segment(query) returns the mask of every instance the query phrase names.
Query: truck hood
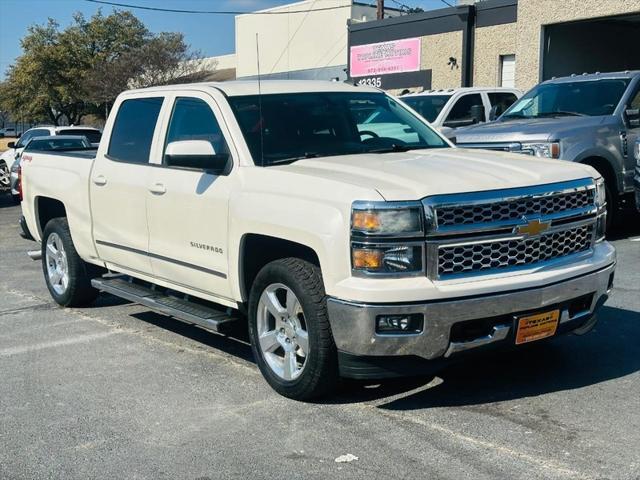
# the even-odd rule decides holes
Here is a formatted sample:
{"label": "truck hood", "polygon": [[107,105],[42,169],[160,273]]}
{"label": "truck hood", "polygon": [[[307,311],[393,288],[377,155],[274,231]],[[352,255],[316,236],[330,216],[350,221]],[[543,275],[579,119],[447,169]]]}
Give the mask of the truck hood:
{"label": "truck hood", "polygon": [[519,120],[497,121],[464,128],[457,129],[455,135],[457,144],[476,143],[491,143],[556,140],[564,136],[563,132],[576,129],[600,125],[610,117],[595,116],[597,117],[569,117],[526,119]]}
{"label": "truck hood", "polygon": [[455,148],[440,148],[399,153],[350,155],[301,160],[288,166],[272,167],[307,176],[336,181],[374,190],[387,200],[417,200],[431,195],[480,191],[528,186],[578,179],[594,176],[596,172],[589,167],[557,160],[547,160],[518,154],[490,151]]}

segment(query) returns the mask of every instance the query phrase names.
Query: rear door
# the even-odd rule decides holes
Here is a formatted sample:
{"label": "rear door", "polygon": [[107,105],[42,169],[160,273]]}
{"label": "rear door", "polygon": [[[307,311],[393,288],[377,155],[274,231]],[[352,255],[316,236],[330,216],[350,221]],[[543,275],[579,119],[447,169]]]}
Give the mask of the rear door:
{"label": "rear door", "polygon": [[117,108],[116,118],[111,126],[107,125],[104,139],[110,143],[99,148],[90,179],[90,194],[93,223],[93,235],[100,258],[118,270],[150,275],[152,271],[148,253],[148,240],[146,206],[149,179],[151,168],[149,162],[152,149],[159,136],[156,129],[159,119],[164,97],[156,93],[146,96],[124,99]]}
{"label": "rear door", "polygon": [[171,101],[170,113],[163,128],[166,134],[155,158],[150,180],[152,193],[147,193],[149,247],[153,269],[155,276],[180,286],[222,299],[231,299],[231,293],[228,280],[228,207],[234,171],[229,175],[215,175],[204,169],[190,169],[167,166],[164,160],[164,151],[170,142],[190,140],[204,140],[210,142],[216,154],[229,153],[232,158],[238,158],[230,141],[230,134],[224,122],[217,104],[209,94],[190,90],[166,100]]}

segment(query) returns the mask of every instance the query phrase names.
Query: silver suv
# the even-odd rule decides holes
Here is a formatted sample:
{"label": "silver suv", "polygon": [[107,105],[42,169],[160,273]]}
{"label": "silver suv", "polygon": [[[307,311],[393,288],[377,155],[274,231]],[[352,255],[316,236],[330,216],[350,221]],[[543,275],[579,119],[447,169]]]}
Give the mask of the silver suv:
{"label": "silver suv", "polygon": [[609,224],[617,211],[623,196],[632,194],[635,163],[633,152],[634,143],[640,136],[640,71],[583,75],[558,78],[543,82],[532,89],[515,103],[494,122],[456,130],[456,142],[459,147],[509,151],[548,158],[555,158],[589,164],[601,173],[606,181]]}

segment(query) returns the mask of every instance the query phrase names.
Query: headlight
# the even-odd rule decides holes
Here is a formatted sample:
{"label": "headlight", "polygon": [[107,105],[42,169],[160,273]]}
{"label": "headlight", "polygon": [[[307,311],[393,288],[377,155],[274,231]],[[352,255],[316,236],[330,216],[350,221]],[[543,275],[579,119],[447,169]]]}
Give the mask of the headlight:
{"label": "headlight", "polygon": [[351,223],[352,233],[365,235],[407,237],[423,235],[422,222],[421,204],[412,202],[355,202],[353,205]]}
{"label": "headlight", "polygon": [[560,157],[560,146],[559,142],[534,142],[530,143],[521,143],[521,153],[524,153],[538,157],[545,158],[551,158],[556,159]]}
{"label": "headlight", "polygon": [[423,254],[424,250],[424,235],[422,205],[418,202],[355,202],[352,207],[351,222],[351,254],[352,268],[354,272],[367,275],[420,275],[424,270]]}

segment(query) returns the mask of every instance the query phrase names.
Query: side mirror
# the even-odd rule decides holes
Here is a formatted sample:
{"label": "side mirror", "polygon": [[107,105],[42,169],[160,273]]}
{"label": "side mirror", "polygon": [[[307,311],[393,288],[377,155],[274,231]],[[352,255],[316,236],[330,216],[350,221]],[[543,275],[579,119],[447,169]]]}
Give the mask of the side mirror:
{"label": "side mirror", "polygon": [[633,128],[640,127],[640,109],[626,109],[625,112],[625,117],[629,127]]}
{"label": "side mirror", "polygon": [[494,121],[498,116],[498,112],[499,106],[497,105],[493,105],[490,111],[489,116],[489,121]]}
{"label": "side mirror", "polygon": [[200,170],[216,175],[228,175],[232,165],[229,153],[216,154],[214,149],[210,142],[202,140],[183,140],[169,143],[166,148],[164,158],[165,165],[180,168]]}
{"label": "side mirror", "polygon": [[482,105],[476,104],[478,105],[473,105],[470,110],[472,120],[473,119],[473,124],[480,123],[481,123],[485,121],[485,109],[483,105]]}
{"label": "side mirror", "polygon": [[7,145],[8,148],[15,148],[15,142],[8,142]]}

